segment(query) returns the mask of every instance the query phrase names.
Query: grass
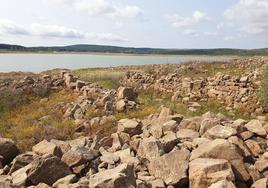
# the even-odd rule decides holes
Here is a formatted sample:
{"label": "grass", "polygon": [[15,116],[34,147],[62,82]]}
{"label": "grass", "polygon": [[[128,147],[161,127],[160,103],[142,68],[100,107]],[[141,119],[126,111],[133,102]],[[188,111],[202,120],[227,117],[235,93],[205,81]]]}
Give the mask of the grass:
{"label": "grass", "polygon": [[0,82],[5,81],[10,81],[10,80],[12,81],[16,79],[16,80],[21,79],[27,76],[29,76],[33,78],[38,78],[38,75],[30,72],[11,72],[7,73],[0,73]]}
{"label": "grass", "polygon": [[266,66],[263,72],[261,79],[261,86],[260,90],[258,94],[258,96],[262,105],[265,109],[268,109],[268,66]]}
{"label": "grass", "polygon": [[206,102],[200,102],[201,106],[200,108],[193,112],[188,109],[187,105],[184,104],[178,101],[179,102],[174,102],[170,101],[171,97],[169,93],[158,92],[150,90],[148,91],[144,91],[139,94],[139,100],[142,104],[140,108],[136,110],[127,112],[128,113],[119,113],[115,115],[116,119],[131,118],[143,119],[149,115],[152,114],[159,113],[162,105],[171,108],[174,112],[182,115],[186,117],[200,116],[209,111],[210,111],[216,114],[220,113],[232,119],[239,119],[237,118],[247,119],[250,117],[238,111],[232,112],[230,112],[226,110],[222,104],[215,100],[210,100]]}
{"label": "grass", "polygon": [[[50,94],[48,101],[40,102],[40,98],[35,98],[31,100],[29,104],[22,105],[11,111],[3,113],[1,119],[2,124],[0,125],[1,131],[2,136],[13,139],[17,144],[22,151],[30,150],[32,146],[37,143],[44,139],[48,139],[52,138],[64,140],[71,138],[75,126],[73,121],[63,118],[63,111],[59,110],[57,104],[64,102],[69,102],[74,101],[75,97],[72,93],[64,90]],[[46,116],[45,120],[41,120],[39,119]]]}
{"label": "grass", "polygon": [[182,77],[190,77],[195,79],[196,78],[202,77],[205,78],[210,77],[215,75],[219,72],[232,76],[238,76],[243,74],[248,71],[253,69],[252,67],[242,68],[238,68],[238,65],[234,64],[235,63],[216,62],[201,62],[197,63],[188,63],[188,66],[189,64],[191,68],[183,69],[183,70],[178,73],[180,73]]}
{"label": "grass", "polygon": [[[71,102],[77,98],[73,93],[69,91],[62,90],[49,94],[49,100],[41,103],[38,95],[34,97],[30,96],[20,96],[10,91],[4,91],[0,92],[0,136],[11,138],[16,141],[19,147],[23,151],[30,150],[33,145],[44,139],[56,138],[55,139],[65,140],[74,138],[73,132],[76,127],[73,120],[63,118],[63,113],[62,109],[57,107],[57,104]],[[162,105],[173,109],[176,113],[181,114],[187,117],[199,116],[209,111],[216,113],[220,113],[232,119],[239,119],[237,118],[247,119],[251,117],[246,115],[248,109],[240,109],[232,113],[227,111],[224,106],[216,100],[210,100],[206,102],[198,102],[202,105],[195,112],[190,111],[186,105],[180,102],[171,102],[171,94],[150,90],[139,92],[138,99],[141,105],[139,109],[123,113],[115,113],[116,120],[127,118],[132,118],[143,119],[151,114],[159,113]],[[83,80],[90,82],[96,82],[104,88],[113,89],[117,89],[119,85],[119,80],[124,76],[127,69],[119,68],[96,68],[94,69],[86,69],[74,70],[73,74]],[[201,63],[189,68],[180,70],[179,75],[183,77],[206,77],[214,75],[219,72],[231,75],[241,75],[249,68],[243,69],[239,69],[234,65],[229,65],[225,63]],[[116,131],[116,121],[112,120],[101,126],[94,125],[89,127],[86,131],[88,135],[92,136],[98,133],[107,136]],[[86,113],[85,118],[89,120],[95,117],[100,117],[107,114],[102,110],[89,108]],[[153,65],[148,68],[144,66],[141,68],[134,67],[130,70],[151,73],[158,70]],[[173,73],[177,65],[167,66],[167,70],[163,69],[162,73]],[[39,119],[46,116],[44,120]],[[6,75],[1,77],[6,79]],[[24,76],[20,74],[17,76]],[[264,83],[267,83],[265,79]]]}
{"label": "grass", "polygon": [[123,70],[108,68],[110,69],[100,68],[96,68],[94,69],[83,69],[75,70],[72,72],[74,75],[79,77],[79,79],[89,82],[95,82],[99,84],[101,86],[108,89],[117,89],[119,86],[119,80],[125,75],[125,71]]}
{"label": "grass", "polygon": [[0,91],[0,115],[6,112],[11,110],[20,105],[27,103],[29,99],[28,98],[27,96],[20,95],[19,93],[15,93],[11,90],[9,89],[4,90]]}

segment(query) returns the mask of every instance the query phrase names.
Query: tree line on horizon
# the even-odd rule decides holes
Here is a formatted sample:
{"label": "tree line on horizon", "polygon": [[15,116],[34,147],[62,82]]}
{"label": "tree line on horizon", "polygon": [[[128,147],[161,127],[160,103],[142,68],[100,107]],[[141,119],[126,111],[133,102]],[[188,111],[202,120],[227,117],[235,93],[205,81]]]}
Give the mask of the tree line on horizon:
{"label": "tree line on horizon", "polygon": [[204,49],[172,49],[150,48],[144,48],[122,47],[115,46],[95,45],[72,45],[68,46],[34,47],[27,47],[19,45],[0,44],[0,52],[81,52],[116,53],[139,54],[153,54],[176,55],[268,55],[268,48],[256,49],[236,49],[226,48]]}

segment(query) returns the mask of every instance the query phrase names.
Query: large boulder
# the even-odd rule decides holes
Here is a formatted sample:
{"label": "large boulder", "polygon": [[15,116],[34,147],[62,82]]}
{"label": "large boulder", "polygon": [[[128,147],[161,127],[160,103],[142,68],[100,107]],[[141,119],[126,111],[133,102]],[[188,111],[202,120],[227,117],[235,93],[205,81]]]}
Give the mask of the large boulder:
{"label": "large boulder", "polygon": [[5,165],[11,162],[19,153],[19,151],[15,144],[11,139],[1,138],[0,139],[0,156],[4,157],[3,158],[1,161],[2,165]]}
{"label": "large boulder", "polygon": [[142,126],[141,122],[138,121],[133,119],[122,119],[118,121],[118,127],[117,132],[123,132],[129,134],[131,136],[139,134],[143,133],[142,132]]}
{"label": "large boulder", "polygon": [[41,141],[41,142],[37,144],[32,147],[32,151],[39,155],[50,154],[60,157],[62,156],[62,152],[60,147],[59,147],[54,143],[46,141],[48,140],[45,140]]}
{"label": "large boulder", "polygon": [[31,163],[36,155],[34,153],[30,152],[26,153],[24,153],[19,155],[13,160],[11,164],[12,164],[10,170],[9,169],[9,174],[10,174],[18,170],[19,169],[24,167]]}
{"label": "large boulder", "polygon": [[254,182],[254,184],[250,187],[253,188],[267,188],[268,184],[268,182],[267,178],[263,178],[261,179],[257,180],[259,181]]}
{"label": "large boulder", "polygon": [[245,126],[247,129],[248,130],[260,136],[266,136],[267,133],[266,132],[262,125],[262,123],[258,120],[252,120],[245,125]]}
{"label": "large boulder", "polygon": [[191,129],[180,129],[176,134],[178,139],[180,139],[182,141],[192,141],[194,139],[199,137],[199,133]]}
{"label": "large boulder", "polygon": [[62,157],[62,161],[66,163],[70,168],[73,168],[89,162],[99,156],[99,152],[95,150],[91,150],[87,148],[83,147],[78,148],[72,149],[65,153]]}
{"label": "large boulder", "polygon": [[140,141],[138,148],[137,155],[143,158],[145,158],[149,160],[149,161],[154,158],[161,156],[163,153],[164,155],[164,149],[160,141],[155,139],[156,138],[151,137],[150,138],[146,138]]}
{"label": "large boulder", "polygon": [[225,139],[229,138],[229,137],[234,135],[238,132],[236,130],[232,128],[227,126],[217,125],[208,130],[206,132],[204,135],[206,137],[212,139],[220,138]]}
{"label": "large boulder", "polygon": [[208,187],[210,188],[236,188],[236,186],[231,182],[226,180],[222,180],[220,181],[219,181],[215,183],[213,183],[213,184]]}
{"label": "large boulder", "polygon": [[28,178],[28,174],[27,173],[31,170],[32,166],[33,165],[30,164],[26,165],[26,166],[19,169],[15,171],[11,174],[11,177],[13,184],[21,187],[27,186],[32,184],[31,183]]}
{"label": "large boulder", "polygon": [[221,159],[225,159],[229,161],[234,171],[236,178],[243,181],[247,181],[251,178],[247,171],[243,162],[243,151],[240,149],[235,145],[223,139],[217,139],[200,145],[199,144],[198,148],[193,151],[190,159],[193,160],[199,158],[208,158]]}
{"label": "large boulder", "polygon": [[136,186],[136,182],[135,180],[133,166],[126,164],[121,164],[115,168],[103,171],[100,172],[89,177],[89,188],[135,188]]}
{"label": "large boulder", "polygon": [[224,159],[229,160],[242,159],[242,157],[240,154],[241,151],[233,144],[224,139],[215,139],[215,140],[208,142],[207,142],[204,144],[199,145],[199,147],[192,152],[190,160],[193,160],[199,158],[211,158]]}
{"label": "large boulder", "polygon": [[202,158],[198,158],[190,162],[189,167],[189,175],[190,187],[193,188],[206,188],[215,183],[221,180],[223,180],[234,181],[235,179],[231,166],[227,160],[223,159]]}
{"label": "large boulder", "polygon": [[44,155],[44,156],[34,159],[35,160],[31,163],[31,168],[28,173],[28,179],[35,185],[36,185],[42,182],[47,184],[51,186],[59,179],[71,174],[72,174],[67,164],[60,160],[58,157],[50,155]]}
{"label": "large boulder", "polygon": [[165,153],[169,153],[179,142],[179,140],[174,132],[168,131],[170,132],[165,133],[167,134],[163,136],[160,140],[161,143],[165,152]]}
{"label": "large boulder", "polygon": [[203,135],[206,131],[219,124],[220,124],[220,120],[216,118],[204,118],[201,122],[200,127],[200,131],[199,129],[200,135]]}
{"label": "large boulder", "polygon": [[183,186],[187,185],[188,181],[187,175],[188,165],[188,161],[190,156],[190,152],[187,150],[177,150],[156,158],[151,161],[148,167],[150,174],[157,178],[159,178],[163,180],[167,185],[172,185]]}
{"label": "large boulder", "polygon": [[118,101],[120,99],[126,99],[131,101],[135,101],[137,97],[137,94],[132,87],[119,87],[117,91],[117,97]]}
{"label": "large boulder", "polygon": [[242,152],[242,156],[249,159],[250,157],[251,159],[251,154],[246,146],[243,141],[236,136],[232,136],[228,138],[228,141],[233,144],[237,146],[240,150]]}
{"label": "large boulder", "polygon": [[163,133],[164,132],[171,131],[175,132],[178,126],[178,125],[177,121],[173,120],[169,120],[171,121],[165,122],[162,126]]}
{"label": "large boulder", "polygon": [[68,188],[70,184],[75,182],[77,180],[76,175],[72,174],[70,175],[69,175],[58,180],[54,183],[52,187],[55,188],[64,188],[64,187]]}

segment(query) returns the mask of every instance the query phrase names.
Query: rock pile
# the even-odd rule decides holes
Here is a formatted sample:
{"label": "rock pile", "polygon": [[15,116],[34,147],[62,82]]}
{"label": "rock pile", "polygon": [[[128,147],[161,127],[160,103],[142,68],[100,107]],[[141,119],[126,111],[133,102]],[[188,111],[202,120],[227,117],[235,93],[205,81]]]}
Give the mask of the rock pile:
{"label": "rock pile", "polygon": [[[183,77],[178,73],[171,73],[159,77],[159,76],[138,72],[132,72],[128,73],[124,79],[122,80],[122,84],[134,87],[138,90],[144,90],[151,89],[164,92],[173,93],[172,100],[175,101],[180,100],[184,102],[194,102],[202,101],[210,99],[215,99],[219,101],[225,105],[227,110],[231,111],[246,108],[248,113],[252,113],[252,115],[260,115],[266,110],[261,107],[256,96],[260,83],[257,78],[259,77],[260,71],[256,69],[255,71],[252,71],[239,76],[232,76],[225,74],[219,72],[212,77],[204,78],[193,79],[189,77]],[[255,64],[251,62],[254,62],[260,65],[268,61],[262,59],[256,62],[251,59],[242,61],[244,62],[238,61],[240,64],[237,63],[239,67],[248,63]],[[185,65],[177,66],[181,68]],[[236,59],[234,63],[236,63]]]}
{"label": "rock pile", "polygon": [[118,90],[110,89],[106,89],[97,85],[96,83],[89,83],[81,81],[76,78],[71,74],[67,72],[63,72],[62,77],[67,88],[71,89],[78,92],[80,94],[76,102],[71,104],[67,104],[67,109],[65,113],[65,117],[69,117],[79,121],[83,120],[86,111],[89,107],[96,109],[103,109],[106,113],[111,115],[116,112],[124,112],[138,108],[137,94],[132,87],[119,87]]}
{"label": "rock pile", "polygon": [[159,114],[152,114],[142,121],[137,119],[123,119],[118,122],[117,131],[109,137],[98,135],[93,138],[83,137],[71,141],[45,140],[32,147],[32,151],[20,154],[14,142],[8,139],[0,138],[0,187],[52,187],[59,188],[66,187],[73,188],[80,187],[97,188],[101,187],[118,188],[163,188],[167,187],[192,188],[233,188],[237,187],[266,188],[268,184],[268,148],[267,143],[268,123],[260,120],[253,120],[247,121],[240,119],[233,121],[220,114],[207,113],[201,116],[189,118],[183,118],[180,114],[175,114],[168,108],[163,107]]}
{"label": "rock pile", "polygon": [[[60,76],[43,75],[42,78],[34,79],[28,76],[20,80],[15,80],[12,82],[4,82],[0,83],[0,90],[9,90],[13,93],[20,95],[35,94],[40,97],[46,97],[50,91],[61,88],[66,88],[77,93],[77,98],[76,102],[66,104],[61,108],[65,109],[65,117],[69,117],[74,119],[78,121],[83,120],[86,110],[90,107],[97,109],[103,109],[108,115],[112,114],[116,112],[124,112],[138,108],[137,94],[132,87],[120,87],[117,91],[113,89],[106,89],[100,86],[95,83],[90,83],[83,81],[79,80],[79,78],[74,76],[68,71],[61,71]],[[47,98],[43,99],[46,100]]]}
{"label": "rock pile", "polygon": [[50,91],[59,87],[62,87],[64,83],[62,79],[58,77],[52,77],[48,75],[44,75],[40,78],[36,79],[36,80],[29,76],[24,77],[23,79],[15,80],[4,81],[0,82],[0,91],[8,90],[16,94],[21,95],[27,95],[29,94],[39,96],[46,96]]}

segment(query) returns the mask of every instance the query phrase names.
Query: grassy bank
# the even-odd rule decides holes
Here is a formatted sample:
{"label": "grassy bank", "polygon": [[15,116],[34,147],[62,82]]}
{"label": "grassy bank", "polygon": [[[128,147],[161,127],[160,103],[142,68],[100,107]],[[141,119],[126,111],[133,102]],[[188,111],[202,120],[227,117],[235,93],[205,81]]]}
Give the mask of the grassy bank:
{"label": "grassy bank", "polygon": [[50,139],[52,138],[65,140],[71,138],[75,126],[73,121],[63,118],[63,112],[58,104],[64,103],[71,102],[75,100],[75,96],[70,93],[70,92],[62,90],[51,94],[48,99],[42,100],[40,102],[40,98],[31,98],[26,104],[18,106],[12,109],[3,111],[1,114],[0,128],[2,136],[13,139],[23,151],[28,150],[35,144],[44,139]]}
{"label": "grassy bank", "polygon": [[74,70],[72,73],[80,79],[85,81],[94,83],[95,82],[104,87],[105,88],[111,89],[115,89],[119,87],[119,80],[125,75],[125,71],[121,70],[114,69],[110,68],[111,69],[106,69],[102,68],[104,69],[84,69]]}

